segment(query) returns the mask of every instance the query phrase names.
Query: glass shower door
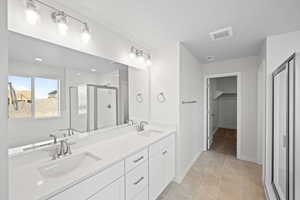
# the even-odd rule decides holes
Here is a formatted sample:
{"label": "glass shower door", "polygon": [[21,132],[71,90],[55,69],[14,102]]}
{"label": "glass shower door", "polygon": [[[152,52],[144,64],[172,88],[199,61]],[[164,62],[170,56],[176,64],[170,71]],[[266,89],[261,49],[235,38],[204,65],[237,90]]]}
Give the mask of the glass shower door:
{"label": "glass shower door", "polygon": [[278,195],[281,200],[288,200],[288,161],[289,163],[288,156],[288,96],[288,68],[286,67],[275,76],[273,80],[274,82],[274,94],[273,102],[274,106],[273,115],[273,183]]}

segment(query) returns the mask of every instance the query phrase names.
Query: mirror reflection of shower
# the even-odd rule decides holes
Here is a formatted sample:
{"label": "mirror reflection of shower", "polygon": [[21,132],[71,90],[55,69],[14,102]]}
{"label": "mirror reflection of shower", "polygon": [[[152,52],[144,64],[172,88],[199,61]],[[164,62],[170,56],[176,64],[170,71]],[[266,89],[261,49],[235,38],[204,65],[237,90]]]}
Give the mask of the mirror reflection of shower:
{"label": "mirror reflection of shower", "polygon": [[128,97],[128,82],[126,81],[124,82],[120,81],[118,86],[101,85],[91,84],[82,84],[78,86],[73,86],[69,87],[69,113],[70,117],[69,126],[71,129],[81,131],[79,132],[91,131],[111,127],[117,126],[125,123],[129,120]]}

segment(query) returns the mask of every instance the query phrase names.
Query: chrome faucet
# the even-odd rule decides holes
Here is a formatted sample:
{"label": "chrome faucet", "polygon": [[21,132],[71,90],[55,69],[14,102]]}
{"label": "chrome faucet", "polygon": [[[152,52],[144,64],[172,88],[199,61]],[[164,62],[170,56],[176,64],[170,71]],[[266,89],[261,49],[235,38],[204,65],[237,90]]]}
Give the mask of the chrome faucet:
{"label": "chrome faucet", "polygon": [[58,158],[59,157],[69,154],[72,154],[70,144],[69,144],[67,139],[63,140],[61,140],[60,143],[59,150],[57,154]]}
{"label": "chrome faucet", "polygon": [[54,141],[55,147],[54,151],[51,154],[52,160],[56,160],[56,159],[69,154],[69,155],[72,154],[71,147],[71,146],[67,139],[61,140],[59,141],[59,145],[57,145],[57,138],[56,136],[52,134],[51,137],[54,137]]}
{"label": "chrome faucet", "polygon": [[140,123],[141,124],[137,125],[137,131],[139,132],[144,131],[145,125],[146,125],[150,124],[146,121],[140,121]]}

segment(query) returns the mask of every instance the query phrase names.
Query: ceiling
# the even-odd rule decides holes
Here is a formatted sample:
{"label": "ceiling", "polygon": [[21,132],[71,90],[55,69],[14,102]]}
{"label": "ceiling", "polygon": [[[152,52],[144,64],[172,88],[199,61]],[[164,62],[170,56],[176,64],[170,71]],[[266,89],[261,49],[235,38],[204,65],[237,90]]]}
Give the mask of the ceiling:
{"label": "ceiling", "polygon": [[[44,64],[50,66],[57,67],[61,67],[80,70],[83,71],[89,71],[95,68],[97,73],[106,73],[114,71],[118,69],[123,69],[127,68],[127,66],[105,59],[94,56],[70,49],[43,41],[19,34],[13,32],[9,32],[9,60],[20,61],[27,63]],[[42,62],[35,61],[35,58],[41,58]]]}
{"label": "ceiling", "polygon": [[[105,25],[129,38],[153,48],[159,48],[167,42],[181,41],[196,56],[202,61],[206,63],[206,56],[215,56],[216,60],[221,60],[246,56],[257,55],[265,37],[271,35],[300,30],[300,0],[146,0],[91,0],[87,1],[77,0],[56,0],[59,2],[100,23]],[[222,28],[229,26],[233,27],[233,37],[226,40],[212,41],[209,36],[209,32]]]}

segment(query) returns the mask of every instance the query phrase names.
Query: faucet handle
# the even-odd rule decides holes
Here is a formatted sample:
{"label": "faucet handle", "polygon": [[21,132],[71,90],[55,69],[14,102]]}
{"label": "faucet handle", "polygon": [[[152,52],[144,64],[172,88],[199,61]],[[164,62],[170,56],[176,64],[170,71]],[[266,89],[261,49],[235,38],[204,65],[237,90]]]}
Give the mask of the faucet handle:
{"label": "faucet handle", "polygon": [[135,123],[134,120],[128,120],[128,126],[132,126],[136,124]]}
{"label": "faucet handle", "polygon": [[56,135],[52,133],[53,134],[51,134],[48,136],[52,138],[53,136],[53,143],[56,144],[57,144],[57,136]]}
{"label": "faucet handle", "polygon": [[150,124],[146,121],[140,121],[140,125],[143,129],[144,126]]}

